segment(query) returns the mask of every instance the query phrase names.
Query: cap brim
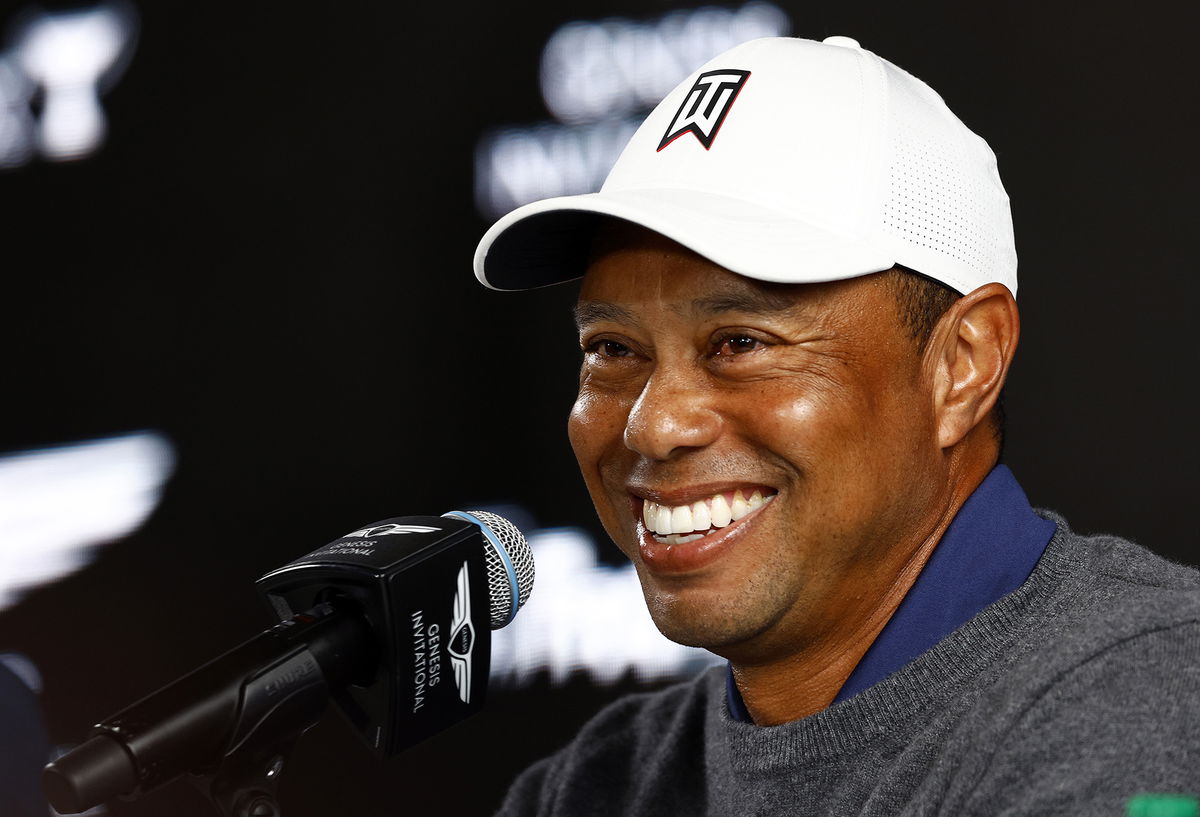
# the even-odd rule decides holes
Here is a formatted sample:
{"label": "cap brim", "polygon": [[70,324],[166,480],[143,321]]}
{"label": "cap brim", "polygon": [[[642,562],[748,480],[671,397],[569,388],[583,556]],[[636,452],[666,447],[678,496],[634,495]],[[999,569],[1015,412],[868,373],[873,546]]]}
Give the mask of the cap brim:
{"label": "cap brim", "polygon": [[529,289],[579,278],[585,273],[592,237],[599,222],[606,217],[632,222],[666,236],[733,272],[763,281],[797,283],[838,280],[885,270],[895,265],[895,259],[883,249],[757,204],[700,191],[669,189],[615,191],[547,199],[520,207],[499,220],[483,237],[475,253],[474,266],[477,279],[490,288],[502,290]]}

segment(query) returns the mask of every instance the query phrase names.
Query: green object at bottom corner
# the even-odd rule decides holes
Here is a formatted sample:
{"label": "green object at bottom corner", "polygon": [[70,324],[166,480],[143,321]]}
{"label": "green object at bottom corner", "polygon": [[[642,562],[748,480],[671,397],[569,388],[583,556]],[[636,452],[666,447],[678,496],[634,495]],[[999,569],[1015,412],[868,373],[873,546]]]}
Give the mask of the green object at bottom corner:
{"label": "green object at bottom corner", "polygon": [[1200,800],[1192,796],[1175,794],[1140,794],[1130,798],[1127,804],[1126,817],[1200,817]]}

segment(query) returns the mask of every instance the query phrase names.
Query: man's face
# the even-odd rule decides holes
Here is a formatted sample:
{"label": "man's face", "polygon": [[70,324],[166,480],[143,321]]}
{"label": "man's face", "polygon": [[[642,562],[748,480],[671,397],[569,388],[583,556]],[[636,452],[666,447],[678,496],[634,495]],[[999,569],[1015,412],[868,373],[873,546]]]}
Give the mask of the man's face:
{"label": "man's face", "polygon": [[584,279],[577,309],[583,355],[579,394],[569,421],[569,436],[589,490],[607,532],[636,566],[651,614],[667,637],[745,661],[835,638],[875,604],[933,525],[942,457],[936,443],[932,401],[920,357],[899,319],[894,297],[882,275],[807,286],[767,284],[738,276],[647,230],[610,227]]}

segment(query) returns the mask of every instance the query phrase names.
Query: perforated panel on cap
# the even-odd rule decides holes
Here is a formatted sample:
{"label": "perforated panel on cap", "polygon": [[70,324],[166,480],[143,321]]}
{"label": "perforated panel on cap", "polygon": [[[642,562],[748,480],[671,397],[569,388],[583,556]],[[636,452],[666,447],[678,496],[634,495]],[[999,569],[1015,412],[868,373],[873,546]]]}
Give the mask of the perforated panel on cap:
{"label": "perforated panel on cap", "polygon": [[[1016,256],[1008,203],[990,147],[964,125],[926,84],[843,36],[824,44],[792,38],[765,38],[744,43],[711,60],[678,85],[639,127],[598,193],[557,198],[525,205],[497,222],[480,243],[474,259],[479,280],[500,288],[539,286],[577,276],[583,268],[590,227],[598,217],[623,219],[663,234],[727,269],[757,280],[797,283],[834,280],[881,271],[899,263],[966,293],[989,282],[1000,282],[1016,294]],[[697,83],[714,72],[747,77],[734,98],[731,91],[720,113],[720,129],[704,130],[703,140],[692,131],[663,145],[692,98],[705,98]]]}
{"label": "perforated panel on cap", "polygon": [[890,138],[889,194],[884,197],[883,230],[926,254],[933,253],[947,260],[936,270],[927,270],[909,260],[904,264],[943,280],[964,294],[985,281],[1015,281],[1016,260],[1007,195],[1000,181],[994,154],[983,140],[964,127],[934,92],[888,64],[888,130]]}

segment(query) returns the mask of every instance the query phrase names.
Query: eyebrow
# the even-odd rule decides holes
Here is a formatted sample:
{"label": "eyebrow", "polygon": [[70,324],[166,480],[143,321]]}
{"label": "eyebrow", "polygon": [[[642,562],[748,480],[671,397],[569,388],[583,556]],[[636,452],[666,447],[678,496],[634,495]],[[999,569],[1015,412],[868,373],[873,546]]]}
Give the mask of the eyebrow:
{"label": "eyebrow", "polygon": [[607,321],[631,325],[641,325],[630,310],[612,303],[597,301],[579,301],[573,309],[574,320],[578,329],[595,322]]}
{"label": "eyebrow", "polygon": [[686,308],[676,308],[676,312],[682,315],[701,316],[709,316],[729,312],[738,312],[758,314],[774,314],[791,310],[797,306],[796,299],[781,291],[773,291],[763,288],[756,288],[748,291],[731,291],[693,300]]}
{"label": "eyebrow", "polygon": [[[748,291],[734,291],[698,298],[684,304],[678,304],[671,307],[680,317],[690,318],[706,317],[733,312],[756,314],[776,314],[794,309],[798,305],[795,299],[782,291],[775,292],[764,289],[756,289]],[[637,326],[641,323],[630,310],[612,303],[600,301],[581,301],[575,305],[573,312],[577,328],[582,328],[590,323],[605,321]]]}

